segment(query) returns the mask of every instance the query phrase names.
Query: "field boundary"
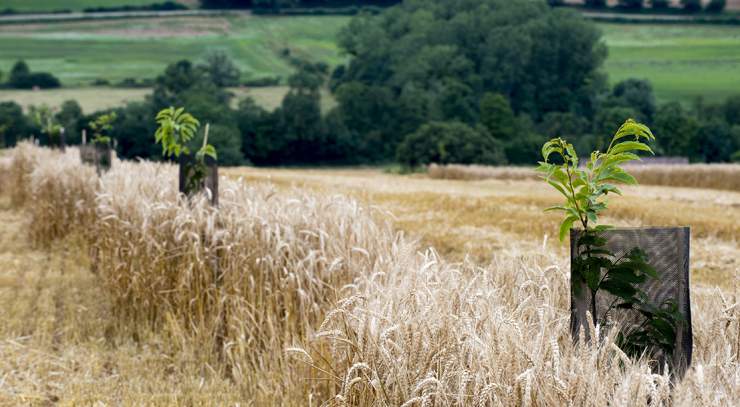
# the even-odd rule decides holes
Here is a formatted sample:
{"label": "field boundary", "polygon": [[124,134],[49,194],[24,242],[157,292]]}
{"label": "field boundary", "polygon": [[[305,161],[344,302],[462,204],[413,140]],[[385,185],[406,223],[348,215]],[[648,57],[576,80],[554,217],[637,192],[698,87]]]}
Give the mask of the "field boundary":
{"label": "field boundary", "polygon": [[643,24],[698,24],[721,25],[740,25],[740,16],[735,14],[731,15],[719,15],[715,16],[703,15],[667,14],[624,13],[582,11],[581,14],[586,18],[597,22],[610,23]]}
{"label": "field boundary", "polygon": [[223,9],[225,10],[187,10],[165,11],[132,11],[110,12],[82,12],[60,13],[30,14],[12,15],[0,16],[0,25],[13,24],[42,23],[68,22],[90,20],[105,20],[118,19],[141,18],[191,17],[200,17],[234,15],[252,15],[251,11],[245,10]]}

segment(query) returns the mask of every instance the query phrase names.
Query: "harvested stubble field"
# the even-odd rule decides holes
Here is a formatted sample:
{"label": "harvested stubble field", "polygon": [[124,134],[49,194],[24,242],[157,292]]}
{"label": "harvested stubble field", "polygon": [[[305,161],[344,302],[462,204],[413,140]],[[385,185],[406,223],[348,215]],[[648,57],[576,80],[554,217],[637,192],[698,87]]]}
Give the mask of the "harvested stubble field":
{"label": "harvested stubble field", "polygon": [[[287,170],[227,169],[218,212],[200,200],[190,203],[177,198],[173,166],[147,163],[119,163],[99,180],[79,163],[74,148],[63,154],[24,145],[0,158],[3,175],[0,220],[0,404],[80,404],[227,405],[525,405],[732,405],[740,396],[740,312],[736,285],[740,196],[736,192],[647,187],[628,188],[621,207],[615,203],[611,221],[621,224],[692,224],[694,234],[693,259],[694,368],[673,388],[668,377],[651,373],[643,361],[630,361],[613,344],[613,334],[597,346],[572,346],[568,329],[568,273],[564,248],[542,237],[554,229],[555,220],[541,213],[541,206],[556,198],[531,181],[453,181],[384,174],[376,170]],[[642,207],[633,207],[638,193],[645,198]]]}
{"label": "harvested stubble field", "polygon": [[[658,164],[638,165],[629,165],[629,172],[634,175],[640,184],[647,185],[723,190],[740,192],[740,164],[692,164],[686,165]],[[541,176],[531,167],[499,167],[479,165],[433,165],[429,167],[427,172],[431,178],[455,180],[483,180],[488,179],[511,180],[537,180]]]}

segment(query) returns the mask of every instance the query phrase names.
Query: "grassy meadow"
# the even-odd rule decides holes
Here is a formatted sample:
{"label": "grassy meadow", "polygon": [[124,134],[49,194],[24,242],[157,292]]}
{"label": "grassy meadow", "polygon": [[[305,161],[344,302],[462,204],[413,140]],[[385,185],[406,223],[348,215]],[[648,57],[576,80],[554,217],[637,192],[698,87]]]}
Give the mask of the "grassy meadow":
{"label": "grassy meadow", "polygon": [[25,59],[33,70],[53,72],[65,86],[78,86],[89,85],[96,79],[105,79],[114,82],[127,78],[152,78],[161,73],[167,64],[186,58],[197,61],[205,57],[209,51],[220,50],[227,52],[240,68],[244,79],[279,76],[286,77],[293,71],[284,53],[288,51],[293,55],[334,65],[344,60],[339,54],[335,41],[336,32],[347,22],[347,17],[254,17],[235,16],[167,18],[72,22],[47,24],[0,25],[0,70],[7,72],[17,59]]}
{"label": "grassy meadow", "polygon": [[[242,71],[244,79],[280,76],[284,79],[293,71],[284,52],[318,61],[324,61],[333,66],[346,60],[335,44],[336,34],[349,18],[340,16],[259,17],[245,16],[220,16],[216,17],[195,17],[72,22],[51,24],[0,25],[0,71],[7,72],[17,59],[25,59],[34,70],[50,71],[59,77],[66,88],[87,88],[95,79],[104,79],[114,82],[127,78],[152,78],[161,72],[167,64],[187,56],[194,60],[202,59],[210,50],[224,50],[232,56]],[[661,101],[677,100],[688,104],[698,95],[710,100],[720,100],[740,91],[740,27],[696,25],[601,24],[609,53],[605,68],[611,83],[631,77],[649,79],[653,84],[657,98]],[[104,90],[104,101],[94,91],[63,89],[39,92],[30,95],[0,89],[0,100],[15,100],[24,105],[46,101],[51,104],[72,97],[91,108],[113,106],[124,100],[135,100],[141,97],[142,89]],[[254,91],[264,96],[265,106],[273,107],[277,104],[269,101],[282,91]]]}

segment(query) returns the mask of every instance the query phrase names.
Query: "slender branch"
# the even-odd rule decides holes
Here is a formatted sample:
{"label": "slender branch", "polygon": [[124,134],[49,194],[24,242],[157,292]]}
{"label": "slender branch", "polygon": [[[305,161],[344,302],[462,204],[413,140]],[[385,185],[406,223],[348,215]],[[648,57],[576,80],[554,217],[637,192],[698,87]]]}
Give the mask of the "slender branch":
{"label": "slender branch", "polygon": [[583,211],[581,210],[577,200],[575,194],[574,188],[572,182],[572,174],[569,167],[566,164],[566,170],[568,177],[568,186],[570,190],[572,196],[573,202],[579,215],[579,219],[584,227],[584,232],[588,230],[588,218],[583,215]]}

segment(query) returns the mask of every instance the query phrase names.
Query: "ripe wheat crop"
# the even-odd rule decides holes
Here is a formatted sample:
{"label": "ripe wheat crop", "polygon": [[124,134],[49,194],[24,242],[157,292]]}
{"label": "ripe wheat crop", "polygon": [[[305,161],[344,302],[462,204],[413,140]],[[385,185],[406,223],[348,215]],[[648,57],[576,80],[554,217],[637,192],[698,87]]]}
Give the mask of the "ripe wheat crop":
{"label": "ripe wheat crop", "polygon": [[[210,377],[229,383],[231,394],[222,397],[265,405],[460,406],[631,405],[730,406],[740,398],[740,312],[736,294],[705,288],[694,288],[694,364],[683,380],[672,384],[669,374],[651,373],[646,360],[630,360],[613,344],[614,332],[598,345],[572,344],[568,327],[568,273],[566,263],[546,247],[521,249],[514,242],[487,264],[453,263],[396,232],[385,214],[346,197],[221,178],[220,207],[212,208],[203,196],[189,200],[177,194],[176,167],[167,164],[120,162],[101,177],[78,162],[74,148],[63,154],[22,144],[0,162],[12,175],[3,184],[29,215],[31,240],[46,244],[67,234],[79,235],[82,247],[90,249],[95,279],[111,312],[110,346],[133,337],[144,351],[150,347],[166,348],[172,375]],[[88,384],[84,400],[105,399],[113,404],[127,398],[118,392],[138,392],[139,382],[120,381],[113,396]],[[27,383],[12,376],[5,383]]]}

